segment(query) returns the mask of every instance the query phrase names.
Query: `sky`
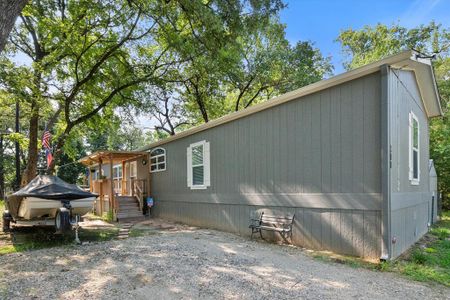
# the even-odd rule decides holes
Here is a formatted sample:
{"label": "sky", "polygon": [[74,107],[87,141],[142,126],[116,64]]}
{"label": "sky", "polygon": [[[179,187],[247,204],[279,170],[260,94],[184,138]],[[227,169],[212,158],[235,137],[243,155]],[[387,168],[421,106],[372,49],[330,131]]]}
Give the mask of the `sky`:
{"label": "sky", "polygon": [[360,29],[366,25],[375,25],[379,23],[390,25],[397,23],[408,28],[429,23],[432,19],[446,27],[450,27],[450,0],[286,0],[288,7],[281,12],[281,21],[286,24],[286,35],[289,41],[293,44],[300,40],[308,40],[314,42],[316,47],[320,49],[323,55],[332,57],[332,62],[335,68],[334,75],[344,72],[343,65],[345,58],[341,50],[341,45],[335,40],[341,31],[347,29]]}

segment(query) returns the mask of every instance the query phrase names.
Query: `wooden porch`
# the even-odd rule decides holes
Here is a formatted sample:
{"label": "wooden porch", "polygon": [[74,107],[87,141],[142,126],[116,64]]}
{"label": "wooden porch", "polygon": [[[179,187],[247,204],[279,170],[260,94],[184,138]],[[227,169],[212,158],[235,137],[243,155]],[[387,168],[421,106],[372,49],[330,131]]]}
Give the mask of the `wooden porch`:
{"label": "wooden porch", "polygon": [[[149,170],[142,172],[141,177],[136,176],[138,171],[134,170],[135,174],[130,174],[131,170],[131,163],[139,160],[146,161],[148,152],[126,151],[98,151],[81,159],[78,161],[90,169],[89,176],[89,186],[91,192],[98,194],[96,205],[96,214],[101,215],[108,211],[116,221],[120,216],[127,218],[142,216],[145,199],[150,193],[150,175]],[[117,179],[114,175],[114,169],[117,165],[121,166],[121,178]],[[133,207],[133,198],[137,204]],[[133,164],[137,169],[137,163]],[[95,173],[98,175],[93,179]]]}

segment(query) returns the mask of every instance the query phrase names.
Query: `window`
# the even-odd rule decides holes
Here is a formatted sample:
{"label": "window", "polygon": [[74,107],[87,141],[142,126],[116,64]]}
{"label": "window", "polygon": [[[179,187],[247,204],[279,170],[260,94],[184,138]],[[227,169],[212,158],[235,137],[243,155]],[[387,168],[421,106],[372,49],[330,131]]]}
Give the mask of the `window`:
{"label": "window", "polygon": [[157,172],[166,170],[166,153],[165,149],[161,148],[155,148],[157,149],[153,149],[150,153],[150,172]]}
{"label": "window", "polygon": [[136,178],[137,176],[137,161],[133,161],[131,162],[130,163],[130,177],[132,178]]}
{"label": "window", "polygon": [[123,177],[122,173],[123,175],[122,169],[122,165],[117,165],[113,167],[113,178],[116,179],[121,178]]}
{"label": "window", "polygon": [[210,184],[210,159],[209,142],[202,141],[197,143],[191,144],[187,149],[187,185],[192,189],[206,189]]}
{"label": "window", "polygon": [[418,185],[420,180],[420,134],[419,123],[417,118],[414,113],[410,112],[409,117],[409,179],[412,185]]}
{"label": "window", "polygon": [[117,165],[113,167],[113,176],[114,188],[116,193],[120,193],[122,188],[122,182],[123,174],[122,165]]}

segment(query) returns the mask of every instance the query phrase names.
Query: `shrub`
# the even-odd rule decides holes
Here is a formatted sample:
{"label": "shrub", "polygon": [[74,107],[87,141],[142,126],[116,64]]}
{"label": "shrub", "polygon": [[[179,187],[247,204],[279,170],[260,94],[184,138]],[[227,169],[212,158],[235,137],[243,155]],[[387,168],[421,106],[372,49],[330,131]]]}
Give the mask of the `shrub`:
{"label": "shrub", "polygon": [[446,238],[450,236],[450,230],[446,228],[435,228],[431,230],[431,233],[437,237],[441,240],[445,240]]}
{"label": "shrub", "polygon": [[417,264],[418,264],[422,265],[426,263],[427,259],[427,255],[421,251],[417,249],[413,251],[411,255],[411,261]]}

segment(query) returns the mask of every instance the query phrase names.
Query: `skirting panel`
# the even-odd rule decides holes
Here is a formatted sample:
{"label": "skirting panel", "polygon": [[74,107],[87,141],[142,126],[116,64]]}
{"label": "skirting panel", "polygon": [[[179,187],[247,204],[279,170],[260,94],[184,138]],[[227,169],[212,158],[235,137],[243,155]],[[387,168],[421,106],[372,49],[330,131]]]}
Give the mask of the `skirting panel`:
{"label": "skirting panel", "polygon": [[[160,217],[199,227],[216,229],[239,234],[248,237],[252,231],[248,228],[250,215],[258,210],[265,209],[287,213],[295,214],[292,242],[296,245],[317,250],[328,250],[337,253],[352,255],[367,258],[379,258],[381,239],[380,224],[381,220],[380,211],[337,209],[323,209],[292,207],[273,207],[242,205],[238,205],[186,202],[156,201],[154,209],[154,214]],[[268,238],[272,238],[269,233],[264,233]]]}

